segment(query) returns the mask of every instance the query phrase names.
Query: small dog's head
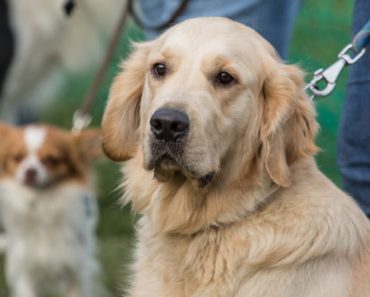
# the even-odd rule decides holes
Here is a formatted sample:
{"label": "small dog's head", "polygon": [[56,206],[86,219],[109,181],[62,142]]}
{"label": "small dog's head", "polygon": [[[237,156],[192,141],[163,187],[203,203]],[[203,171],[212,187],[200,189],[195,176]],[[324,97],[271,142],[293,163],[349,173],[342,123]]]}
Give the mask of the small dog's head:
{"label": "small dog's head", "polygon": [[296,66],[283,65],[270,44],[254,31],[242,25],[223,18],[200,18],[187,21],[172,28],[155,41],[136,45],[133,53],[123,65],[123,72],[117,76],[111,89],[109,102],[103,120],[103,147],[107,155],[114,160],[126,160],[138,153],[142,154],[145,168],[152,171],[160,181],[168,181],[175,173],[196,181],[200,187],[210,183],[213,177],[226,166],[241,167],[249,166],[243,162],[259,155],[265,164],[266,171],[277,184],[284,186],[289,185],[289,173],[288,164],[303,155],[311,155],[315,149],[313,140],[316,129],[313,110],[303,91],[303,74]]}
{"label": "small dog's head", "polygon": [[0,147],[0,176],[7,178],[13,178],[19,183],[26,186],[39,189],[44,189],[74,178],[79,179],[84,179],[91,161],[99,157],[100,153],[100,135],[98,130],[88,130],[76,135],[54,127],[46,126],[28,126],[19,128],[10,126],[4,124],[0,124],[0,132],[1,136]]}

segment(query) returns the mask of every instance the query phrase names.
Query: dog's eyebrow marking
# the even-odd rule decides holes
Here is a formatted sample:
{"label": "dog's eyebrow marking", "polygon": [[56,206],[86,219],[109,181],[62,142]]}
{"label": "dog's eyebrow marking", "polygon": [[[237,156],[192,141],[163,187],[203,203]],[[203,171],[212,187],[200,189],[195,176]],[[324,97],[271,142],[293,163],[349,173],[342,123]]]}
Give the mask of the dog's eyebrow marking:
{"label": "dog's eyebrow marking", "polygon": [[27,127],[24,132],[24,137],[25,143],[29,152],[36,152],[42,145],[46,137],[47,132],[45,128],[36,127],[30,126],[32,127]]}
{"label": "dog's eyebrow marking", "polygon": [[166,59],[170,59],[175,57],[178,56],[178,52],[175,49],[171,48],[164,48],[166,49],[162,50],[161,55]]}

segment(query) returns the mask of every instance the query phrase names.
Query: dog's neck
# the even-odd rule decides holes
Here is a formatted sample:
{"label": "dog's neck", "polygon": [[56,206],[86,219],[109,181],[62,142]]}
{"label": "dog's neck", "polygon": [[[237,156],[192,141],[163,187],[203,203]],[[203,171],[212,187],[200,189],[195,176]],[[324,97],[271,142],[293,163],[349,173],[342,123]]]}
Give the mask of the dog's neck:
{"label": "dog's neck", "polygon": [[[194,187],[192,181],[185,179],[177,179],[164,183],[159,182],[153,178],[153,172],[145,170],[142,166],[142,155],[138,153],[135,158],[128,161],[124,167],[123,171],[126,179],[125,184],[125,201],[131,201],[134,210],[148,217],[152,223],[155,233],[193,234],[211,227],[223,226],[237,222],[246,218],[249,214],[254,212],[265,200],[273,195],[277,187],[264,172],[263,167],[257,160],[249,163],[248,168],[238,172],[220,172],[209,186],[205,188]],[[224,170],[232,170],[231,167]]]}

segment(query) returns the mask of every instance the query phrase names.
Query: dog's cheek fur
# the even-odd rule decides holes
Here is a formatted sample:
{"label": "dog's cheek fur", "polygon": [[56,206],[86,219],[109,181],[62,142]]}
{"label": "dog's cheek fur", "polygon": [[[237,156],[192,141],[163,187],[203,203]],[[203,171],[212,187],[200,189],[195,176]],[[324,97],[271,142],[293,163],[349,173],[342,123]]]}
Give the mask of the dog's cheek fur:
{"label": "dog's cheek fur", "polygon": [[[194,106],[190,112],[192,127],[188,144],[186,148],[188,159],[188,163],[197,170],[199,178],[211,173],[216,173],[222,170],[222,161],[232,146],[235,146],[235,140],[240,119],[238,113],[241,109],[233,111],[228,110],[226,111],[220,99],[209,96],[208,98],[203,98],[199,96],[193,96],[198,100],[202,102]],[[236,106],[239,101],[234,98],[234,103]]]}
{"label": "dog's cheek fur", "polygon": [[152,196],[156,191],[159,184],[153,177],[153,173],[151,171],[143,170],[142,166],[143,162],[143,154],[140,148],[139,148],[134,158],[126,161],[125,166],[122,167],[122,171],[124,178],[122,186],[124,190],[124,195],[122,196],[121,203],[124,205],[132,201],[132,209],[137,213],[148,214],[151,203]]}

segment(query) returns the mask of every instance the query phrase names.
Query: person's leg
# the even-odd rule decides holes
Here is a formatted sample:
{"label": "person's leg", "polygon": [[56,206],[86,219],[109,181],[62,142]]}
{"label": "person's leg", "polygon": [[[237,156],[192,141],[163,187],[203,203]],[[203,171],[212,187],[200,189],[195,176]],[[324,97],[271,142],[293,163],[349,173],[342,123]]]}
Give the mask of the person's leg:
{"label": "person's leg", "polygon": [[[338,149],[338,164],[343,180],[345,190],[355,198],[366,213],[370,218],[370,50],[355,64],[351,66],[346,98],[343,111],[339,134]],[[356,34],[361,28],[370,18],[370,1],[366,0],[356,0],[355,5],[353,19],[353,34]]]}
{"label": "person's leg", "polygon": [[[299,9],[301,0],[231,0],[227,1],[223,0],[191,0],[184,11],[175,22],[180,22],[189,18],[205,16],[221,16],[229,18],[249,26],[253,28],[264,36],[268,40],[269,40],[283,58],[287,58],[289,43],[292,31],[293,24]],[[174,1],[158,0],[138,0],[136,10],[140,19],[150,27],[154,27],[169,20],[174,11],[179,7],[181,0]],[[143,31],[148,39],[152,39],[158,36],[161,32],[147,28]]]}
{"label": "person's leg", "polygon": [[289,47],[295,21],[301,6],[301,0],[263,0],[258,12],[258,19],[256,24],[252,27],[263,36],[272,44],[283,59],[287,59],[289,51]]}

